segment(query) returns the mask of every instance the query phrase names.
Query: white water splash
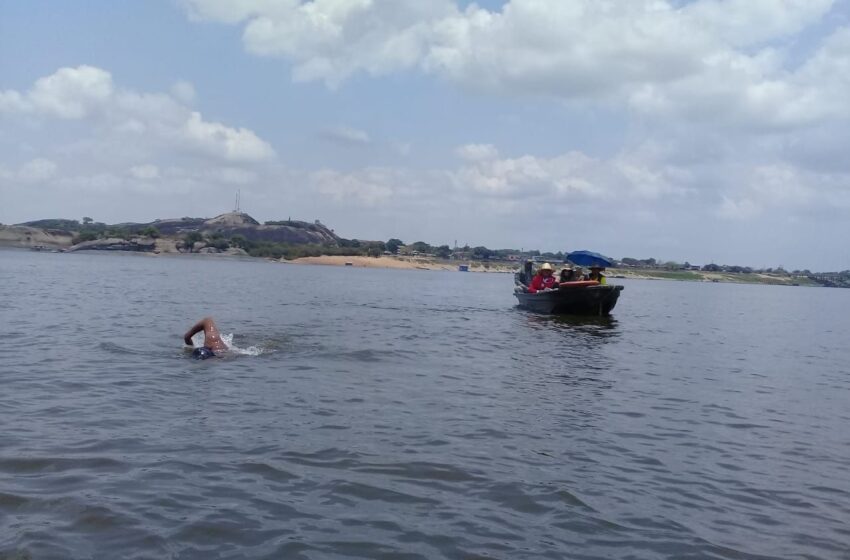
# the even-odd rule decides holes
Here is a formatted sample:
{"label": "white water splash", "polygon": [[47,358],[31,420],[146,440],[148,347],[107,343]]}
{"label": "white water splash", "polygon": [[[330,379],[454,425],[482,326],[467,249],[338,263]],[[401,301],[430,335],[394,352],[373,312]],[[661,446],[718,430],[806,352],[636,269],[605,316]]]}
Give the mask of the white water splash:
{"label": "white water splash", "polygon": [[[233,333],[221,334],[221,338],[227,347],[229,352],[233,354],[253,356],[258,356],[267,352],[267,350],[260,346],[253,345],[243,348],[236,346],[233,342]],[[204,342],[204,334],[199,332],[194,335],[192,339],[193,345],[196,348],[202,347]]]}

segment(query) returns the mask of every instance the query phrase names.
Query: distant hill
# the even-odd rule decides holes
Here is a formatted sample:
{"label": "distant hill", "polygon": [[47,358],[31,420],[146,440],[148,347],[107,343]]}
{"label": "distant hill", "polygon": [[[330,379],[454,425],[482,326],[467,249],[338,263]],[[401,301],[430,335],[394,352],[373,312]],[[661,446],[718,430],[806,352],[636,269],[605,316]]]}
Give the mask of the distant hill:
{"label": "distant hill", "polygon": [[112,251],[120,247],[115,239],[125,239],[136,251],[140,245],[146,247],[151,244],[140,244],[139,239],[154,237],[171,242],[156,244],[156,251],[181,251],[184,244],[187,252],[191,252],[198,243],[209,247],[211,251],[220,250],[235,238],[242,238],[250,244],[319,245],[330,247],[339,247],[340,239],[334,232],[317,221],[313,223],[294,220],[278,221],[261,224],[248,214],[241,212],[229,212],[209,219],[186,217],[175,219],[159,219],[145,223],[134,223],[107,224],[99,222],[83,223],[76,220],[64,219],[41,219],[11,226],[1,226],[0,245],[23,247],[31,247],[35,245],[48,245],[54,247],[69,247],[74,244],[81,244],[74,249],[104,250],[108,245]]}
{"label": "distant hill", "polygon": [[249,215],[241,212],[229,212],[205,221],[205,225],[209,227],[226,227],[249,226],[260,226],[259,222]]}
{"label": "distant hill", "polygon": [[77,231],[81,228],[81,224],[78,220],[60,219],[43,219],[34,221],[17,224],[19,226],[24,226],[36,228],[61,230],[70,232],[73,231]]}
{"label": "distant hill", "polygon": [[148,224],[138,224],[141,228],[153,226],[163,235],[182,235],[193,231],[208,234],[218,234],[228,237],[240,235],[251,241],[282,243],[297,245],[304,244],[326,244],[337,245],[340,239],[334,232],[322,224],[293,220],[270,222],[262,225],[250,215],[240,212],[229,212],[210,219],[188,218],[157,220]]}
{"label": "distant hill", "polygon": [[56,249],[61,249],[71,246],[73,237],[71,232],[52,228],[48,229],[21,225],[19,226],[0,226],[0,246],[32,248],[41,247]]}

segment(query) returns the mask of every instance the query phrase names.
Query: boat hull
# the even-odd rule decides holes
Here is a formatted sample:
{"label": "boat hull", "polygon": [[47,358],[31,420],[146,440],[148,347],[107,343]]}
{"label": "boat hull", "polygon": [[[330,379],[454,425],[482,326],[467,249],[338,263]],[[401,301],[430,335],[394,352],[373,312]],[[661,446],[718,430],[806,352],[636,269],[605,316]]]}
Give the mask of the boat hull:
{"label": "boat hull", "polygon": [[516,291],[515,295],[519,301],[519,307],[535,312],[546,314],[607,316],[615,306],[624,286],[612,285],[597,285],[593,286],[563,288],[546,292],[530,293],[523,291]]}

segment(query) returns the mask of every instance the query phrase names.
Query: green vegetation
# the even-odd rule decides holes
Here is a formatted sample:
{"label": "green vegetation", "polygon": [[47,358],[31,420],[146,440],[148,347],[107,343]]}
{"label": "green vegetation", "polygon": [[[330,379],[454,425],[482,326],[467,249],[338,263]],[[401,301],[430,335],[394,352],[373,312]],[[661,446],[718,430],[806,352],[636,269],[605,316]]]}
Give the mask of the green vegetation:
{"label": "green vegetation", "polygon": [[415,252],[422,253],[432,253],[432,248],[429,244],[422,241],[418,241],[410,244],[409,249]]}
{"label": "green vegetation", "polygon": [[68,231],[79,231],[81,224],[77,220],[59,219],[46,219],[40,220],[26,222],[20,225],[31,227],[46,229],[52,229]]}
{"label": "green vegetation", "polygon": [[[816,275],[809,276],[803,275],[792,275],[785,272],[749,272],[745,270],[730,271],[728,266],[725,271],[721,267],[711,268],[704,271],[666,270],[658,268],[615,268],[608,271],[609,277],[631,277],[674,280],[712,282],[780,285],[791,286],[813,286],[830,285],[828,281],[834,279],[837,273],[822,275],[829,278],[820,278]],[[831,285],[841,285],[837,281]]]}
{"label": "green vegetation", "polygon": [[367,256],[378,257],[385,251],[386,245],[382,242],[365,242],[357,240],[340,239],[339,243],[309,244],[294,244],[266,241],[257,241],[251,240],[240,234],[229,236],[221,232],[215,232],[205,236],[198,232],[189,232],[183,238],[184,245],[191,251],[195,243],[201,242],[220,251],[224,251],[232,247],[242,249],[251,256],[255,257],[292,260],[296,258],[328,255],[351,256]]}
{"label": "green vegetation", "polygon": [[654,270],[651,274],[653,277],[665,279],[678,280],[702,280],[703,276],[697,273],[686,271],[668,271]]}
{"label": "green vegetation", "polygon": [[135,236],[144,236],[154,238],[162,237],[160,231],[152,225],[136,224],[110,225],[100,222],[95,222],[89,217],[84,217],[81,223],[75,220],[43,220],[31,223],[45,229],[59,229],[77,233],[72,239],[73,244],[108,238],[116,238],[128,240]]}
{"label": "green vegetation", "polygon": [[153,238],[159,238],[160,234],[159,230],[153,226],[147,226],[139,232],[140,235]]}
{"label": "green vegetation", "polygon": [[243,235],[237,234],[230,237],[230,246],[238,248],[245,250],[250,247],[250,242]]}
{"label": "green vegetation", "polygon": [[645,259],[642,260],[629,257],[626,257],[620,260],[625,265],[631,267],[653,267],[657,264],[655,258]]}
{"label": "green vegetation", "polygon": [[322,231],[326,228],[316,223],[311,223],[300,221],[287,220],[285,221],[265,221],[263,225],[276,226],[285,226],[296,229],[302,229],[315,232]]}
{"label": "green vegetation", "polygon": [[102,237],[107,238],[117,238],[125,240],[129,240],[133,233],[127,228],[111,227],[103,233]]}
{"label": "green vegetation", "polygon": [[[326,244],[291,245],[291,244],[267,242],[251,242],[246,250],[250,256],[259,257],[290,260],[305,257],[311,257],[327,255],[355,256],[371,254],[368,247],[342,247]],[[380,256],[380,251],[375,255],[374,250],[370,256]]]}
{"label": "green vegetation", "polygon": [[100,237],[98,233],[94,231],[82,231],[72,238],[72,244],[78,244],[83,242],[96,240]]}
{"label": "green vegetation", "polygon": [[400,247],[405,245],[402,240],[394,238],[390,238],[386,243],[386,250],[393,254],[397,254]]}
{"label": "green vegetation", "polygon": [[189,249],[191,253],[193,245],[197,242],[203,241],[203,235],[198,232],[194,231],[186,234],[183,239],[184,243]]}
{"label": "green vegetation", "polygon": [[434,253],[436,257],[443,259],[448,259],[451,255],[451,249],[446,245],[441,245],[435,249]]}
{"label": "green vegetation", "polygon": [[230,242],[226,239],[221,238],[217,239],[212,239],[207,242],[207,246],[212,247],[220,251],[224,251],[230,248]]}

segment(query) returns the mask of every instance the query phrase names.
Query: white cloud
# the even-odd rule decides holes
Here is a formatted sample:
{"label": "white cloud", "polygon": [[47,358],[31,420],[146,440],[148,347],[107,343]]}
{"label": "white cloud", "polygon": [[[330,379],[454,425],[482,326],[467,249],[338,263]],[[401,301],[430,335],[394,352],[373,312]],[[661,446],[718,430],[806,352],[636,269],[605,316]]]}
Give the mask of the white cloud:
{"label": "white cloud", "polygon": [[156,165],[148,164],[144,164],[131,167],[129,170],[130,175],[135,178],[141,180],[149,180],[158,179],[160,176],[160,170]]}
{"label": "white cloud", "polygon": [[782,205],[795,207],[808,204],[815,193],[809,186],[804,172],[784,163],[773,163],[775,164],[755,166],[751,171],[751,178],[748,182],[750,189],[758,194],[767,202],[774,206]]}
{"label": "white cloud", "polygon": [[636,89],[630,97],[631,106],[642,113],[666,119],[676,118],[704,126],[718,124],[751,132],[791,130],[827,123],[834,118],[847,119],[850,115],[850,107],[844,100],[850,93],[850,78],[846,69],[850,66],[850,28],[840,28],[826,38],[815,54],[794,71],[785,70],[779,52],[764,50],[751,56],[731,51],[722,52],[707,58],[701,72],[668,85],[646,84]]}
{"label": "white cloud", "polygon": [[[169,149],[192,152],[231,162],[257,162],[273,159],[276,152],[250,129],[230,127],[221,123],[204,120],[199,112],[191,110],[180,100],[163,93],[149,93],[115,88],[110,73],[87,65],[75,68],[61,68],[51,75],[38,79],[30,90],[25,93],[9,90],[0,93],[0,112],[39,119],[88,120],[93,133],[93,139],[114,155],[121,144],[112,134],[131,134],[144,139],[149,149],[162,152]],[[137,137],[135,143],[126,147],[128,151],[139,149]]]}
{"label": "white cloud", "polygon": [[345,144],[357,144],[362,145],[369,144],[371,141],[369,134],[365,131],[346,126],[338,126],[336,127],[329,128],[324,131],[325,137],[333,141]]}
{"label": "white cloud", "polygon": [[287,9],[293,2],[282,2],[275,0],[241,0],[237,3],[230,0],[205,0],[201,2],[193,0],[181,0],[191,18],[199,20],[211,20],[234,24],[250,17],[265,13],[272,13],[277,10],[283,10]]}
{"label": "white cloud", "polygon": [[545,158],[528,155],[515,158],[496,158],[496,148],[488,145],[484,151],[477,145],[466,158],[470,163],[451,173],[457,189],[491,197],[529,201],[537,199],[546,204],[584,203],[593,200],[630,200],[653,201],[663,196],[686,197],[692,194],[686,174],[679,168],[664,162],[662,155],[644,146],[617,155],[609,159],[592,158],[581,152],[573,151],[551,158]]}
{"label": "white cloud", "polygon": [[391,144],[392,149],[399,155],[403,157],[407,157],[411,155],[413,149],[413,145],[411,142],[393,141]]}
{"label": "white cloud", "polygon": [[403,185],[397,182],[397,173],[391,170],[376,168],[370,168],[359,172],[346,174],[331,170],[322,170],[311,174],[310,180],[319,193],[337,202],[353,202],[365,206],[374,206],[388,203],[390,200]]}
{"label": "white cloud", "polygon": [[110,74],[98,68],[83,65],[75,68],[62,68],[53,74],[37,80],[29,91],[24,94],[13,90],[0,92],[0,112],[11,113],[30,113],[68,119],[79,119],[84,118],[113,95],[114,88]]}
{"label": "white cloud", "polygon": [[281,2],[263,1],[229,3],[216,0],[184,0],[192,18],[211,20],[234,24],[245,23],[243,41],[250,52],[261,55],[284,56],[294,61],[293,77],[299,81],[322,80],[334,87],[357,71],[377,75],[413,67],[419,63],[425,54],[430,33],[430,23],[456,12],[456,6],[449,0],[318,0],[308,2],[290,0]]}
{"label": "white cloud", "polygon": [[[229,209],[235,185],[248,189],[266,178],[262,171],[275,165],[276,154],[270,144],[249,129],[207,119],[171,93],[138,91],[116,85],[108,71],[91,67],[64,68],[36,81],[30,89],[5,91],[0,94],[0,193],[2,221],[99,213],[105,221],[146,220],[162,216],[162,208],[183,208],[178,215],[202,209],[210,215]],[[50,158],[32,158],[33,153],[50,154]],[[38,196],[34,195],[30,185],[38,185]]]}
{"label": "white cloud", "polygon": [[53,178],[56,174],[57,166],[53,161],[43,158],[35,158],[20,165],[16,170],[0,163],[0,186],[7,186],[11,187],[17,184],[26,184],[41,183]]}
{"label": "white cloud", "polygon": [[468,161],[482,161],[495,159],[498,155],[498,150],[491,144],[467,144],[456,148],[455,153],[461,158]]}
{"label": "white cloud", "polygon": [[23,113],[29,109],[28,105],[23,96],[19,92],[12,90],[8,90],[4,91],[0,91],[0,113],[7,113],[11,114],[18,113]]}
{"label": "white cloud", "polygon": [[[834,3],[830,0],[770,0],[697,0],[677,9],[665,2],[646,0],[623,3],[588,1],[571,2],[512,0],[499,13],[474,8],[438,24],[438,36],[424,62],[426,68],[472,88],[522,94],[535,94],[570,100],[579,99],[617,103],[628,101],[632,110],[664,118],[682,117],[702,123],[771,127],[805,126],[838,114],[847,116],[847,110],[823,99],[836,81],[842,82],[838,89],[847,95],[846,72],[819,72],[815,78],[805,65],[797,73],[786,70],[785,52],[767,47],[754,47],[798,32],[822,18]],[[828,69],[846,65],[845,49],[833,47],[830,52],[812,57]]]}
{"label": "white cloud", "polygon": [[243,40],[248,51],[259,55],[284,57],[293,63],[293,77],[298,81],[321,80],[334,88],[357,71],[377,75],[415,68],[447,78],[469,89],[628,104],[633,110],[662,117],[679,116],[723,124],[744,122],[769,127],[802,126],[837,115],[846,116],[847,78],[839,69],[848,66],[846,40],[837,36],[797,72],[788,71],[784,51],[770,47],[820,21],[831,10],[835,0],[697,0],[679,5],[663,0],[631,0],[627,3],[598,0],[510,0],[499,10],[488,10],[473,3],[463,10],[452,0],[417,1],[413,0],[332,0],[230,3],[219,0],[184,0],[192,17],[244,25]]}
{"label": "white cloud", "polygon": [[789,222],[794,220],[797,213],[823,213],[829,209],[846,207],[850,199],[850,189],[844,188],[834,189],[836,184],[846,183],[850,176],[830,173],[813,173],[780,161],[775,161],[754,166],[741,170],[735,181],[722,186],[721,203],[716,209],[718,216],[724,219],[746,221],[767,213],[785,217]]}
{"label": "white cloud", "polygon": [[219,156],[225,160],[237,162],[241,161],[250,162],[266,160],[275,156],[274,151],[269,144],[257,137],[253,131],[243,128],[236,129],[228,127],[220,123],[204,121],[199,113],[193,111],[181,130],[181,136],[191,144],[210,154]]}
{"label": "white cloud", "polygon": [[710,42],[700,33],[691,33],[679,23],[676,12],[665,3],[646,0],[618,3],[583,0],[576,2],[514,0],[505,5],[501,12],[491,12],[474,6],[435,25],[433,41],[424,62],[425,68],[473,88],[547,95],[564,98],[582,98],[596,96],[617,96],[626,88],[638,83],[665,83],[695,71],[699,66],[699,56],[709,48]]}
{"label": "white cloud", "polygon": [[692,27],[702,29],[709,34],[736,46],[746,46],[755,45],[786,36],[794,35],[822,18],[833,6],[836,0],[704,0],[687,5],[682,11],[684,20]]}
{"label": "white cloud", "polygon": [[181,80],[173,84],[171,88],[171,92],[174,97],[183,103],[188,105],[194,102],[196,96],[196,92],[193,84],[187,81]]}
{"label": "white cloud", "polygon": [[217,181],[223,184],[242,185],[250,185],[258,180],[258,174],[254,171],[233,167],[225,167],[211,170],[208,172],[209,180]]}
{"label": "white cloud", "polygon": [[19,180],[26,183],[36,183],[43,182],[52,178],[56,175],[57,166],[53,161],[43,158],[36,158],[23,164],[18,171],[15,177]]}
{"label": "white cloud", "polygon": [[720,207],[716,209],[716,213],[721,219],[739,221],[745,221],[752,220],[761,214],[761,210],[755,202],[748,198],[734,199],[724,196]]}

